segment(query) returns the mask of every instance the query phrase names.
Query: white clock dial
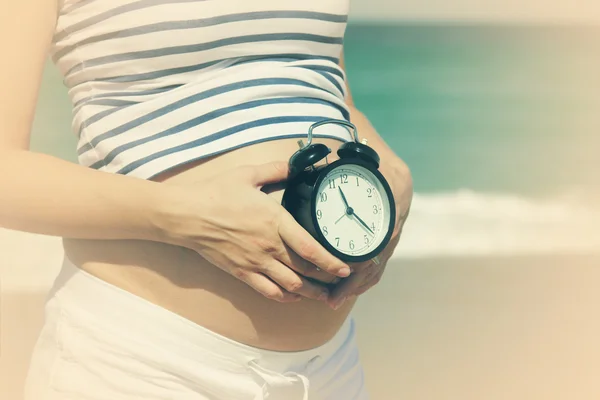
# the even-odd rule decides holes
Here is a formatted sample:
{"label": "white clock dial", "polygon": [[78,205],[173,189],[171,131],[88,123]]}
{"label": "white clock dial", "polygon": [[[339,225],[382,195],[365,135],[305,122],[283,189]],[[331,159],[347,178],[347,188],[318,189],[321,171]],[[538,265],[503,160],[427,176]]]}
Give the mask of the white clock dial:
{"label": "white clock dial", "polygon": [[390,224],[390,200],[383,186],[378,178],[366,168],[355,164],[344,164],[330,171],[317,188],[316,211],[318,228],[332,247],[345,254],[355,256],[365,255],[377,248],[385,238]]}

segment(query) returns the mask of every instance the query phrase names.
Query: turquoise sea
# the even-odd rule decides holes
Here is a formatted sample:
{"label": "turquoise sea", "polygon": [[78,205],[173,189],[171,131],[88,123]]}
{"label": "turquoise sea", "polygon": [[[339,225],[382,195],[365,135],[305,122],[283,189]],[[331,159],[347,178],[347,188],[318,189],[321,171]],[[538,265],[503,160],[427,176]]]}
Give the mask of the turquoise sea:
{"label": "turquoise sea", "polygon": [[[413,173],[416,193],[412,214],[397,256],[423,256],[545,252],[589,252],[600,248],[600,234],[597,230],[600,183],[600,27],[560,27],[505,25],[374,24],[350,23],[345,37],[345,55],[349,82],[356,103],[390,145],[409,165]],[[50,64],[46,70],[32,137],[32,148],[75,161],[75,139],[70,130],[70,104],[58,72]]]}
{"label": "turquoise sea", "polygon": [[508,26],[389,26],[355,25],[348,29],[345,44],[350,85],[357,103],[398,153],[402,155],[413,169],[417,191],[423,192],[446,191],[467,188],[477,191],[531,194],[552,194],[577,186],[600,185],[600,29]]}

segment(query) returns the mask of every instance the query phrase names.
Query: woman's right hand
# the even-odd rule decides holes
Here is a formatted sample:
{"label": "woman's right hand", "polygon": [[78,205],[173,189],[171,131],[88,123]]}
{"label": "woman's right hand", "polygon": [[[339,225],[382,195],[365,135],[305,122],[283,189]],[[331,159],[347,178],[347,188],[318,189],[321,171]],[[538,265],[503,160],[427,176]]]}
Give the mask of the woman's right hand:
{"label": "woman's right hand", "polygon": [[309,278],[322,278],[324,273],[343,278],[350,274],[349,266],[333,256],[323,247],[273,198],[260,190],[262,186],[283,181],[288,177],[288,164],[284,162],[273,162],[262,165],[238,167],[193,184],[179,185],[165,182],[158,219],[155,223],[165,242],[191,248],[216,266],[248,284],[267,298],[283,302],[296,301],[304,297],[326,301],[329,295],[327,287]]}

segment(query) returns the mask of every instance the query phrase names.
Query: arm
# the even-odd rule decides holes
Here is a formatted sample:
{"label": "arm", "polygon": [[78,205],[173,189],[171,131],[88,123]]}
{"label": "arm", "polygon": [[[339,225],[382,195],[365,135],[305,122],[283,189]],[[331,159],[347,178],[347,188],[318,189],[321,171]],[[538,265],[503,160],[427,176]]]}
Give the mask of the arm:
{"label": "arm", "polygon": [[[383,275],[386,264],[399,242],[402,228],[408,216],[413,194],[413,184],[410,172],[407,166],[382,139],[364,114],[355,107],[348,83],[347,90],[346,102],[350,110],[350,120],[357,128],[360,138],[366,138],[369,145],[379,154],[381,161],[379,169],[388,182],[392,190],[396,206],[396,222],[394,231],[390,242],[378,257],[381,261],[377,264],[371,260],[353,265],[354,272],[349,278],[345,279],[335,287],[331,297],[328,302],[330,306],[336,309],[342,306],[348,297],[361,295],[379,282]],[[344,69],[343,53],[340,59],[340,66]]]}
{"label": "arm", "polygon": [[[316,299],[327,293],[325,289],[304,279],[314,273],[304,259],[333,275],[345,277],[350,273],[348,266],[330,254],[275,201],[260,190],[263,185],[287,179],[288,170],[286,161],[236,168],[194,185],[182,186],[155,182],[94,170],[50,156],[29,151],[29,137],[44,64],[56,23],[57,7],[56,0],[18,0],[3,4],[0,20],[0,47],[4,53],[0,70],[0,194],[0,227],[42,234],[85,239],[134,239],[158,241],[190,248],[218,267],[240,279],[268,298],[280,301],[296,301],[302,296]],[[293,259],[286,245],[301,257]]]}
{"label": "arm", "polygon": [[42,74],[56,21],[57,5],[54,0],[20,0],[5,3],[0,18],[0,47],[3,53],[3,60],[0,72],[0,175],[0,227],[42,234],[78,238],[113,239],[136,239],[159,240],[159,233],[152,223],[158,199],[158,183],[122,176],[113,175],[90,169],[50,156],[28,151],[31,127]]}
{"label": "arm", "polygon": [[[406,220],[412,199],[413,186],[411,174],[408,167],[404,162],[384,141],[364,114],[355,107],[349,85],[347,80],[346,85],[347,92],[346,103],[350,110],[350,117],[351,121],[357,128],[359,134],[359,138],[367,138],[369,146],[373,148],[379,155],[381,159],[380,170],[390,185],[396,202],[396,211],[397,221],[393,238],[399,235],[403,224]],[[345,71],[343,53],[340,59],[340,65]]]}
{"label": "arm", "polygon": [[[346,80],[346,91],[347,93],[345,101],[350,110],[350,115],[352,123],[357,127],[360,138],[368,138],[369,146],[374,148],[377,151],[381,158],[390,158],[397,161],[401,161],[395,154],[392,149],[388,146],[376,131],[370,122],[364,114],[356,108],[349,85],[348,80]],[[346,74],[345,65],[343,53],[340,58],[340,62],[339,64]]]}

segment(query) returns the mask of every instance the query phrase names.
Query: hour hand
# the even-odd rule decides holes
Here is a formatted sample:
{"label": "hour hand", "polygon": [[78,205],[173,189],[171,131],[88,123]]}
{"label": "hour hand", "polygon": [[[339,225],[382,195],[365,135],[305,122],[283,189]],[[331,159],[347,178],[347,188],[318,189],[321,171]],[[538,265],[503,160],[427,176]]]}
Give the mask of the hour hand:
{"label": "hour hand", "polygon": [[338,186],[339,191],[342,199],[347,210],[350,207],[344,194],[340,186]]}

